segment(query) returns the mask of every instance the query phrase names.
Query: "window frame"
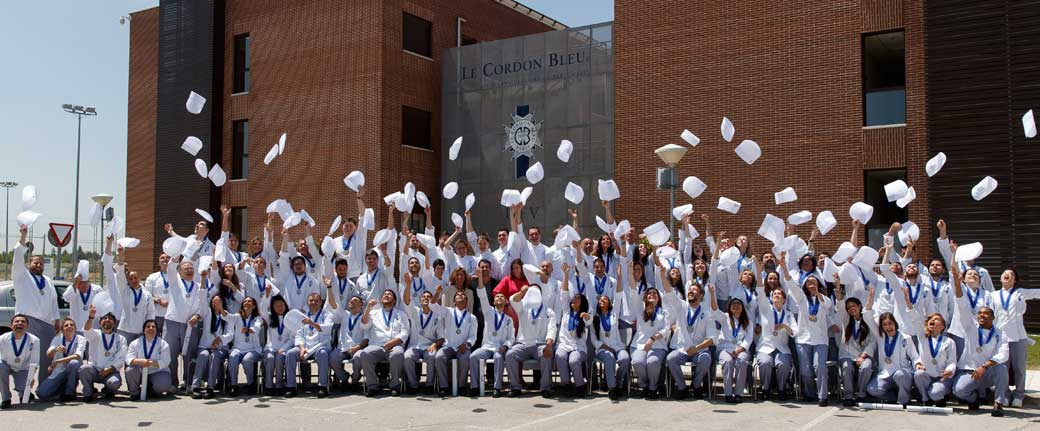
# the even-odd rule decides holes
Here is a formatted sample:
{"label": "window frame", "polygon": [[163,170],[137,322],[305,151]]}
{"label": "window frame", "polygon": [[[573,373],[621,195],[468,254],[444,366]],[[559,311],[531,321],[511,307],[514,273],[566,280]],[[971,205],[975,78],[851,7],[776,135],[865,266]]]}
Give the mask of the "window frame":
{"label": "window frame", "polygon": [[[402,105],[401,118],[401,146],[432,151],[433,149],[433,113],[422,109],[406,105]],[[409,120],[415,118],[409,115],[409,110],[416,114],[425,114],[426,118],[426,130],[425,145],[417,145],[409,140],[419,134],[409,134],[408,130],[415,130],[415,127],[410,127]]]}
{"label": "window frame", "polygon": [[[249,154],[249,119],[232,120],[232,159],[231,180],[241,180],[248,179],[249,171],[249,166],[248,162]],[[243,138],[240,143],[239,136],[239,127],[244,125],[241,136]]]}
{"label": "window frame", "polygon": [[[906,32],[904,28],[898,29],[881,31],[877,32],[861,33],[860,41],[861,67],[861,75],[860,79],[861,87],[861,99],[862,127],[867,128],[874,128],[906,125]],[[867,44],[869,38],[891,34],[903,34],[902,58],[903,68],[903,78],[901,86],[887,86],[868,89],[868,49]],[[902,110],[903,112],[902,121],[896,122],[886,122],[874,123],[868,122],[868,94],[897,90],[902,90]]]}
{"label": "window frame", "polygon": [[[232,94],[241,94],[248,93],[251,87],[251,37],[250,33],[241,33],[233,36],[233,59]],[[239,42],[244,40],[243,47],[241,56],[239,50]]]}

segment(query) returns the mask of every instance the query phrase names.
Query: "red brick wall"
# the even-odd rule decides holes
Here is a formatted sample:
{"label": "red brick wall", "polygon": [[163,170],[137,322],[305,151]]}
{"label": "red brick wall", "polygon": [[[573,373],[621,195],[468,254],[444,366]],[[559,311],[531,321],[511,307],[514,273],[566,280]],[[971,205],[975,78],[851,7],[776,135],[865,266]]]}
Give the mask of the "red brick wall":
{"label": "red brick wall", "polygon": [[127,171],[126,194],[127,208],[126,235],[141,239],[141,244],[128,252],[128,264],[136,270],[145,273],[153,271],[157,266],[154,254],[157,240],[154,236],[155,181],[154,174],[155,158],[157,74],[158,68],[158,27],[159,7],[132,13],[133,22],[130,26],[130,48],[128,90]]}
{"label": "red brick wall", "polygon": [[[694,202],[695,212],[712,216],[713,228],[750,236],[761,251],[766,241],[755,234],[765,212],[784,217],[806,208],[814,213],[831,209],[840,225],[822,240],[821,249],[831,251],[852,232],[847,210],[853,202],[864,199],[864,169],[908,167],[908,183],[916,187],[918,198],[910,207],[911,220],[920,220],[923,238],[929,238],[926,215],[928,198],[923,170],[925,160],[922,11],[920,1],[839,1],[743,2],[715,1],[698,2],[694,9],[682,0],[617,0],[615,6],[615,135],[615,176],[623,194],[616,213],[640,227],[669,217],[668,192],[655,190],[654,169],[662,164],[652,150],[669,143],[685,145],[678,134],[688,128],[703,140],[698,147],[690,149],[679,168],[679,179],[695,174],[708,185],[707,191]],[[862,129],[861,34],[891,26],[893,22],[905,26],[907,70],[907,127],[883,131]],[[746,165],[732,150],[745,138],[759,143],[764,154],[753,166]],[[789,186],[796,188],[800,200],[777,207],[772,194]],[[721,195],[743,203],[738,216],[714,209]],[[722,117],[728,116],[738,131],[732,143],[724,142],[719,131]],[[808,237],[812,223],[800,226],[795,232]],[[691,200],[678,189],[676,205],[687,203]],[[696,226],[704,232],[699,217]]]}

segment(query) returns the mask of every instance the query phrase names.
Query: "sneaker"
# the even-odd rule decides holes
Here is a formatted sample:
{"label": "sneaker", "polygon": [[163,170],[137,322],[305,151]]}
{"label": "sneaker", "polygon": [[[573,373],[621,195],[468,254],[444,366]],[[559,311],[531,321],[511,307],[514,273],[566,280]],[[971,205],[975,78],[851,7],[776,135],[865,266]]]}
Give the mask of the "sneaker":
{"label": "sneaker", "polygon": [[395,388],[394,388],[390,390],[390,395],[393,396],[400,396],[401,394],[399,389]]}
{"label": "sneaker", "polygon": [[201,390],[195,389],[197,390],[192,391],[191,398],[194,399],[199,400],[197,399],[202,399],[203,397]]}
{"label": "sneaker", "polygon": [[287,398],[294,398],[297,394],[295,388],[288,388],[285,392],[284,397]]}
{"label": "sneaker", "polygon": [[[92,395],[84,395],[83,398],[83,402],[88,404],[93,402],[94,400],[94,395],[90,394]],[[8,405],[10,404],[10,401],[7,401]]]}
{"label": "sneaker", "polygon": [[737,403],[736,398],[737,397],[731,396],[725,396],[725,402],[729,404],[733,404]]}
{"label": "sneaker", "polygon": [[511,389],[509,395],[510,398],[516,398],[521,396],[522,392],[520,389]]}
{"label": "sneaker", "polygon": [[553,395],[552,391],[548,390],[542,390],[541,389],[540,394],[543,398],[550,399],[554,396]]}
{"label": "sneaker", "polygon": [[689,388],[684,388],[680,390],[678,390],[674,393],[673,398],[677,400],[683,400],[689,397],[690,396],[690,392]]}
{"label": "sneaker", "polygon": [[829,404],[827,399],[822,399],[824,400],[819,400],[818,405],[820,407],[827,407]]}
{"label": "sneaker", "polygon": [[991,412],[991,416],[994,417],[1004,417],[1004,412],[1002,406],[998,404],[995,404],[992,411]]}
{"label": "sneaker", "polygon": [[378,396],[380,391],[378,388],[372,388],[370,389],[366,389],[365,394],[365,396],[369,398],[373,398]]}
{"label": "sneaker", "polygon": [[608,398],[613,401],[617,401],[619,399],[620,391],[618,388],[612,388],[608,390]]}
{"label": "sneaker", "polygon": [[1024,401],[1022,397],[1017,397],[1013,399],[1011,403],[1011,407],[1020,408],[1024,407],[1023,406]]}
{"label": "sneaker", "polygon": [[943,400],[936,401],[935,404],[936,407],[943,408],[947,407],[947,402],[944,398]]}
{"label": "sneaker", "polygon": [[0,402],[0,409],[4,409],[4,410],[12,408],[11,407],[11,400],[7,400]]}
{"label": "sneaker", "polygon": [[318,389],[317,394],[317,398],[324,398],[328,397],[328,392],[326,388],[322,387]]}
{"label": "sneaker", "polygon": [[492,394],[493,398],[499,398],[503,396],[503,394],[502,390],[498,389],[494,389]]}
{"label": "sneaker", "polygon": [[843,399],[842,404],[845,407],[850,407],[854,406],[854,400],[850,398],[846,398],[848,399]]}
{"label": "sneaker", "polygon": [[232,386],[229,391],[229,396],[233,397],[237,397],[238,396],[240,391],[239,387],[235,386]]}
{"label": "sneaker", "polygon": [[206,399],[210,399],[214,398],[214,390],[211,388],[206,388],[204,397]]}
{"label": "sneaker", "polygon": [[975,402],[969,402],[968,406],[968,410],[979,410],[980,406],[980,405],[977,401]]}

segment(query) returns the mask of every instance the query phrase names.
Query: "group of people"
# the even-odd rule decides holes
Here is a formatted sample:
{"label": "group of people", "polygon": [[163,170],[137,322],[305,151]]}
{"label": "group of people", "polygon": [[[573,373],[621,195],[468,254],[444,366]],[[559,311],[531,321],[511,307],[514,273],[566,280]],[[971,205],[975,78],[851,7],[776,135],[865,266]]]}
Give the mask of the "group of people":
{"label": "group of people", "polygon": [[[713,235],[707,215],[702,243],[688,213],[682,216],[677,239],[655,247],[626,222],[618,224],[605,201],[603,234],[578,233],[578,212],[569,212],[574,224],[558,228],[553,246],[542,244],[542,230],[521,224],[522,203],[509,208],[509,226],[496,232],[497,250],[488,234],[476,232],[467,212],[463,223],[437,237],[428,210],[424,232],[412,232],[407,213],[395,224],[395,207],[389,204],[386,227],[370,236],[373,226],[358,221],[366,211],[361,188],[357,202],[359,216],[342,221],[340,237],[325,236],[319,248],[306,223],[304,238],[291,242],[289,228],[281,228],[281,246],[275,249],[275,213],[269,214],[263,235],[250,239],[243,253],[239,238],[229,232],[230,210],[224,207],[220,240],[212,243],[209,222],[199,221],[190,236],[180,237],[169,224],[158,271],[145,277],[125,265],[123,244],[113,253],[113,237],[106,238],[103,290],[79,274],[65,295],[71,316],[60,319],[55,290],[39,256],[26,257],[26,228],[12,258],[16,308],[11,332],[0,336],[0,408],[11,407],[10,380],[21,394],[34,379],[39,399],[92,400],[99,383],[105,396],[114,396],[125,380],[132,399],[176,393],[206,398],[257,393],[295,397],[316,364],[318,398],[334,390],[375,396],[388,387],[392,394],[438,393],[445,397],[453,381],[462,395],[476,396],[488,375],[494,397],[522,395],[525,367],[534,369],[534,384],[543,397],[582,396],[594,392],[588,375],[601,372],[610,400],[632,395],[655,399],[671,384],[673,398],[704,397],[721,369],[725,402],[737,403],[754,391],[763,399],[787,399],[796,381],[802,400],[829,405],[829,362],[836,363],[842,402],[846,407],[870,397],[888,402],[942,406],[956,398],[975,410],[993,393],[993,416],[1003,415],[1003,407],[1023,405],[1027,338],[1022,318],[1028,300],[1040,297],[1036,290],[1022,289],[1014,268],[1003,271],[996,287],[989,272],[972,261],[955,261],[956,244],[947,235],[944,221],[937,223],[939,256],[919,261],[911,239],[902,248],[895,239],[901,227],[893,224],[879,251],[859,244],[860,226],[855,220],[852,238],[833,254],[814,247],[818,233],[754,254],[749,236]],[[877,254],[873,262],[859,261],[864,249]]]}

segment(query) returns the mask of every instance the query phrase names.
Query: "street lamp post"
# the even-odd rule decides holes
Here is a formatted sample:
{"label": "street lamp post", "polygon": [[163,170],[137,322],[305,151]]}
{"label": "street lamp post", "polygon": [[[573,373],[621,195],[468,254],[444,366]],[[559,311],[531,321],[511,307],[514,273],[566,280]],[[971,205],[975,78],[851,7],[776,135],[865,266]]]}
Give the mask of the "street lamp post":
{"label": "street lamp post", "polygon": [[[98,194],[91,197],[93,201],[101,206],[101,214],[102,214],[100,230],[99,255],[104,253],[103,245],[104,243],[104,224],[106,220],[105,211],[108,204],[113,200],[113,196],[108,194]],[[105,270],[100,271],[100,284],[104,287],[104,282]]]}
{"label": "street lamp post", "polygon": [[81,130],[82,118],[85,116],[95,116],[98,114],[95,107],[67,104],[63,104],[62,107],[64,111],[77,116],[77,140],[76,163],[76,175],[75,192],[73,234],[73,252],[72,261],[74,265],[78,260],[78,234],[79,230],[78,219],[79,213],[78,209],[79,201],[80,163],[81,137]]}
{"label": "street lamp post", "polygon": [[9,181],[0,182],[0,186],[6,189],[5,219],[5,254],[9,254],[10,251],[9,246],[9,193],[11,188],[17,187],[18,183]]}
{"label": "street lamp post", "polygon": [[670,229],[670,239],[674,240],[674,236],[675,228],[674,224],[675,220],[671,215],[671,209],[675,207],[675,191],[677,187],[677,167],[679,163],[688,150],[686,147],[673,144],[668,144],[655,150],[655,154],[668,166],[665,168],[658,168],[657,181],[657,189],[669,189],[670,203],[667,213]]}

